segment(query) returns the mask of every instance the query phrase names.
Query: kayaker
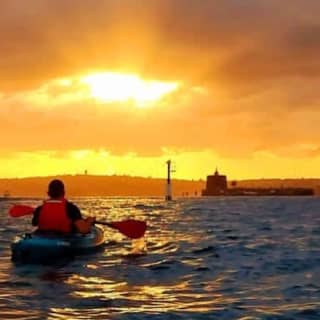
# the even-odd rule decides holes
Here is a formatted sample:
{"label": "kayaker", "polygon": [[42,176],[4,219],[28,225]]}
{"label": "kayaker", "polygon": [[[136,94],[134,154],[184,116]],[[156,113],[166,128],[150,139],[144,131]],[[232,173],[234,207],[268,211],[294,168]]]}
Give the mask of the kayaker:
{"label": "kayaker", "polygon": [[37,226],[39,231],[51,231],[65,233],[79,232],[85,234],[89,232],[95,221],[94,217],[83,218],[79,209],[76,205],[69,201],[65,197],[65,188],[63,182],[57,179],[53,179],[49,184],[47,193],[49,197],[42,205],[36,208],[33,214],[32,225]]}

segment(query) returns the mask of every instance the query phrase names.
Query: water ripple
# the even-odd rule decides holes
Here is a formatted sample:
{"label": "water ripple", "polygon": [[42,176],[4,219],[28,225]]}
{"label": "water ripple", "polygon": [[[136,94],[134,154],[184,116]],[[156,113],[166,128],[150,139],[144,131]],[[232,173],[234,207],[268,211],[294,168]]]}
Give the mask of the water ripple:
{"label": "water ripple", "polygon": [[[320,319],[320,228],[320,204],[317,198],[306,197],[294,198],[243,198],[239,197],[225,198],[182,199],[167,203],[158,198],[97,198],[91,197],[74,199],[85,215],[96,215],[100,220],[110,221],[131,218],[142,219],[148,221],[148,230],[144,239],[133,242],[114,230],[106,228],[107,243],[103,251],[83,256],[56,266],[13,265],[10,259],[10,242],[16,234],[30,231],[30,217],[15,219],[7,217],[7,211],[12,203],[5,201],[0,203],[0,313],[1,319],[123,319],[181,319],[262,320]],[[21,203],[34,206],[40,203],[41,199],[22,199]]]}

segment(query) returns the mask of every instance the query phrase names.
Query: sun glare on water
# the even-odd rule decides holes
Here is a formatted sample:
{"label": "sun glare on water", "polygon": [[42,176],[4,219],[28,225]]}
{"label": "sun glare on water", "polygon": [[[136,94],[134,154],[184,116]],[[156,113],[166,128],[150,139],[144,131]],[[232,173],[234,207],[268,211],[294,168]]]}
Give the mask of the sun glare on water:
{"label": "sun glare on water", "polygon": [[120,102],[133,101],[137,106],[142,107],[148,106],[154,102],[158,101],[164,96],[176,90],[179,85],[175,82],[165,82],[153,80],[144,80],[136,75],[107,72],[105,73],[97,73],[88,75],[81,78],[81,82],[88,86],[92,97],[103,102]]}

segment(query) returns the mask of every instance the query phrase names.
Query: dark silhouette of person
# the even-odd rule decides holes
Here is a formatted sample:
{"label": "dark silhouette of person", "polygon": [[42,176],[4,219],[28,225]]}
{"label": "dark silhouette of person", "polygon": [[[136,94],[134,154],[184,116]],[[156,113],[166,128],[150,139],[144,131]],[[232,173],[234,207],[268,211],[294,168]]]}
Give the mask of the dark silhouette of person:
{"label": "dark silhouette of person", "polygon": [[95,221],[94,217],[83,218],[79,209],[76,205],[69,201],[65,197],[65,188],[63,183],[61,180],[55,179],[50,182],[48,186],[48,191],[47,193],[49,197],[42,205],[36,208],[33,214],[32,225],[38,227],[37,231],[51,231],[66,234],[74,232],[79,232],[85,234],[91,231],[91,227]]}

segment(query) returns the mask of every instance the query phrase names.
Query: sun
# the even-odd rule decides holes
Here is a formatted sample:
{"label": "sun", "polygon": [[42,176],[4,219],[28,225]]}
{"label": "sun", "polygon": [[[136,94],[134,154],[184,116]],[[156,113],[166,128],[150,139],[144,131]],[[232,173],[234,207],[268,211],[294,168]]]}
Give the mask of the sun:
{"label": "sun", "polygon": [[126,74],[111,72],[105,72],[101,73],[96,73],[87,75],[81,78],[82,83],[88,86],[90,93],[92,97],[103,102],[122,102],[133,101],[136,106],[141,107],[150,106],[168,94],[174,91],[179,87],[179,83],[175,82],[166,82],[154,80],[143,80],[140,76],[132,74]]}

